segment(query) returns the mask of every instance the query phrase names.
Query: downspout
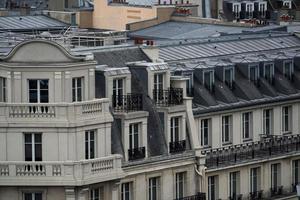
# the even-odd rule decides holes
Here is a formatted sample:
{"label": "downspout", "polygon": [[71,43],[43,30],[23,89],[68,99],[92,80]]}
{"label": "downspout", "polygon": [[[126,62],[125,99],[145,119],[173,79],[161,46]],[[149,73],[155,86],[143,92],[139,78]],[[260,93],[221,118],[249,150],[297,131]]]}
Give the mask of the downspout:
{"label": "downspout", "polygon": [[199,184],[200,184],[199,187],[201,191],[199,192],[203,192],[205,191],[204,187],[205,183],[204,185],[205,181],[205,173],[203,173],[206,169],[206,167],[203,167],[201,171],[199,168],[200,168],[200,165],[196,164],[194,165],[196,174],[198,175],[200,179]]}

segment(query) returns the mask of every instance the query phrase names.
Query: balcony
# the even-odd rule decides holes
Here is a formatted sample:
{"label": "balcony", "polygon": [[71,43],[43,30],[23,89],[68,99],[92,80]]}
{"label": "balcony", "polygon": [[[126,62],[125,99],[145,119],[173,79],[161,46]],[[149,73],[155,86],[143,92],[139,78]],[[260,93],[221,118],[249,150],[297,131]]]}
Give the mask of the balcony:
{"label": "balcony", "polygon": [[0,186],[14,186],[18,185],[27,186],[25,185],[38,186],[42,185],[47,186],[77,186],[96,183],[110,180],[117,179],[124,177],[124,174],[121,168],[121,155],[114,155],[107,157],[94,159],[90,160],[76,161],[58,161],[30,162],[6,161],[0,162]]}
{"label": "balcony", "polygon": [[113,95],[112,98],[112,103],[114,112],[128,112],[139,111],[143,110],[143,95],[141,94],[129,94],[125,95]]}
{"label": "balcony", "polygon": [[265,159],[272,157],[284,156],[285,155],[293,154],[300,151],[300,135],[287,135],[285,136],[274,136],[270,138],[263,139],[260,141],[228,146],[220,148],[202,151],[202,154],[206,155],[206,166],[209,168],[216,168],[228,166],[240,163],[243,163]]}
{"label": "balcony", "polygon": [[178,153],[182,152],[186,150],[186,141],[184,140],[180,141],[171,142],[169,143],[170,153]]}
{"label": "balcony", "polygon": [[250,192],[249,195],[249,199],[252,200],[260,200],[264,198],[262,198],[263,196],[263,190],[258,190],[260,191]]}
{"label": "balcony", "polygon": [[129,158],[127,159],[132,160],[136,160],[145,158],[145,147],[138,147],[140,148],[129,149],[128,152],[128,156]]}
{"label": "balcony", "polygon": [[153,92],[153,98],[157,106],[168,107],[170,106],[181,105],[183,104],[183,89],[181,88],[170,88],[167,90],[158,90],[154,89]]}
{"label": "balcony", "polygon": [[105,114],[109,115],[109,99],[98,99],[96,100],[86,101],[82,102],[68,103],[0,103],[0,122],[15,123],[22,124],[30,122],[35,122],[33,123],[42,122],[46,123],[50,126],[52,122],[61,123],[67,123],[78,122],[98,118],[105,115]]}
{"label": "balcony", "polygon": [[270,189],[270,193],[271,197],[273,197],[283,195],[283,186],[276,186],[278,187],[274,187]]}
{"label": "balcony", "polygon": [[227,199],[232,200],[242,200],[243,199],[243,195],[241,194],[234,194]]}
{"label": "balcony", "polygon": [[199,193],[201,192],[197,193],[196,195],[179,198],[174,199],[176,200],[206,200],[206,194],[204,193]]}

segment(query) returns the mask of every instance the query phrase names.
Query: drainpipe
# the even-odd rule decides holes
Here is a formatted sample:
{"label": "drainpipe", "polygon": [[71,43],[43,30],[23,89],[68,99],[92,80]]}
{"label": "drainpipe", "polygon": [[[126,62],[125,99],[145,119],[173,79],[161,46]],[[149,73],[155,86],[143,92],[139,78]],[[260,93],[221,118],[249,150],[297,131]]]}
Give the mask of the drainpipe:
{"label": "drainpipe", "polygon": [[205,17],[207,18],[211,18],[211,9],[210,0],[205,0]]}
{"label": "drainpipe", "polygon": [[204,192],[205,190],[204,185],[205,187],[205,173],[206,167],[204,167],[201,169],[200,170],[200,166],[199,164],[195,164],[195,171],[197,175],[198,175],[200,179],[199,183],[199,187],[201,191],[199,192]]}

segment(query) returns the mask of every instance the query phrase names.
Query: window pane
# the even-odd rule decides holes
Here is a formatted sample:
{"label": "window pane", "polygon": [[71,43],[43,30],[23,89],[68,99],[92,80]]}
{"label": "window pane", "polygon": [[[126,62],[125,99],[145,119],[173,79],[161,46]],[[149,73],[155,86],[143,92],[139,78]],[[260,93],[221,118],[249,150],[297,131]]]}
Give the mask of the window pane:
{"label": "window pane", "polygon": [[41,90],[40,93],[40,102],[43,103],[48,103],[49,101],[48,94],[48,90]]}
{"label": "window pane", "polygon": [[29,80],[29,89],[37,89],[37,80]]}
{"label": "window pane", "polygon": [[40,80],[40,89],[43,89],[48,90],[48,80]]}
{"label": "window pane", "polygon": [[29,90],[29,103],[37,103],[38,101],[38,99],[37,90]]}
{"label": "window pane", "polygon": [[35,193],[35,200],[42,200],[42,193]]}

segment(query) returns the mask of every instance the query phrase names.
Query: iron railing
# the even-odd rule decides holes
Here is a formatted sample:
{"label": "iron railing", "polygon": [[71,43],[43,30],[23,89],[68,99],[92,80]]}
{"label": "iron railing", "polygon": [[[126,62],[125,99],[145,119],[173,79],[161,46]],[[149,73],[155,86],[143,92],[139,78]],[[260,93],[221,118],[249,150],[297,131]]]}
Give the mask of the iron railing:
{"label": "iron railing", "polygon": [[161,106],[166,106],[166,107],[170,106],[179,105],[183,104],[183,89],[181,88],[170,88],[167,90],[154,89],[153,92],[153,98],[156,104],[156,105]]}
{"label": "iron railing", "polygon": [[127,159],[132,160],[136,160],[145,158],[145,147],[138,147],[140,148],[129,149],[128,152],[128,156],[129,158]]}
{"label": "iron railing", "polygon": [[206,200],[206,194],[201,192],[197,193],[196,195],[190,196],[179,198],[173,199],[176,200]]}
{"label": "iron railing", "polygon": [[243,199],[243,195],[241,194],[231,194],[233,195],[228,198],[230,200],[242,200]]}
{"label": "iron railing", "polygon": [[259,190],[259,191],[250,192],[249,195],[249,199],[252,200],[261,200],[263,197],[263,190]]}
{"label": "iron railing", "polygon": [[129,94],[125,95],[113,95],[112,98],[112,103],[114,112],[126,112],[141,111],[143,108],[143,95],[141,94]]}
{"label": "iron railing", "polygon": [[283,195],[283,186],[276,186],[278,187],[274,187],[270,188],[270,193],[271,197]]}
{"label": "iron railing", "polygon": [[206,166],[209,168],[216,168],[231,165],[240,162],[250,162],[254,160],[262,159],[291,153],[300,151],[300,135],[286,135],[284,136],[274,136],[270,138],[263,139],[260,141],[228,146],[220,148],[202,151],[202,154],[206,155]]}
{"label": "iron railing", "polygon": [[182,152],[186,150],[186,142],[185,140],[182,140],[180,141],[171,142],[169,143],[170,153],[177,153]]}

